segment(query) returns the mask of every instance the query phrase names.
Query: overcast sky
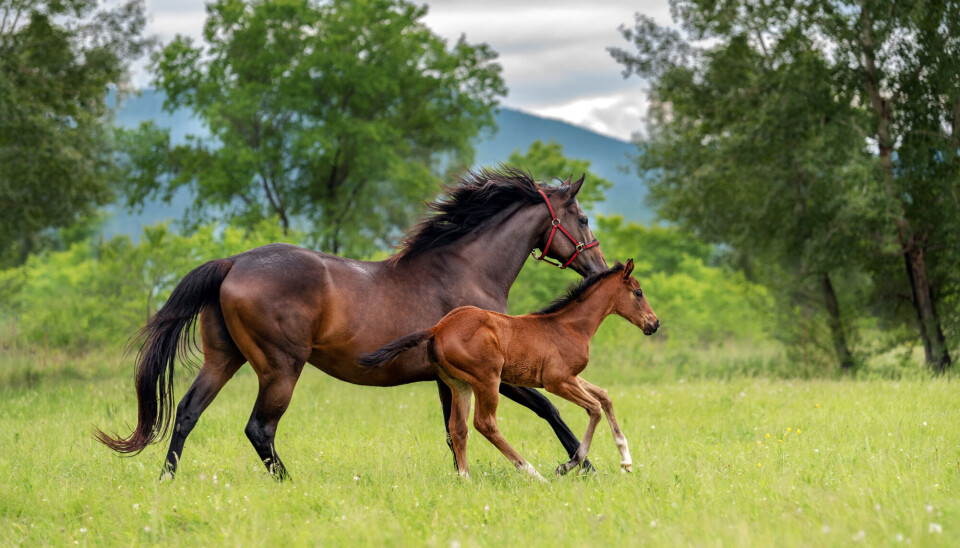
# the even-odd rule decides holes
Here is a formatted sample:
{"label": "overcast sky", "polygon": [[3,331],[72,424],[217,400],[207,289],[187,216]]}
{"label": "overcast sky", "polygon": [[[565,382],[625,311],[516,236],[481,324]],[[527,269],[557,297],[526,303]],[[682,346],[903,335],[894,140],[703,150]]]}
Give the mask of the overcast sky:
{"label": "overcast sky", "polygon": [[[629,46],[617,30],[619,25],[632,23],[634,13],[638,11],[653,17],[661,24],[670,23],[668,0],[482,0],[433,0],[424,22],[439,35],[453,42],[463,33],[470,43],[486,42],[498,53],[509,95],[502,102],[506,106],[584,126],[604,134],[624,139],[640,129],[645,106],[644,83],[635,77],[623,79],[620,66],[613,61],[605,48]],[[148,31],[157,35],[165,43],[178,33],[199,38],[205,16],[204,3],[197,0],[146,0],[150,20]],[[144,74],[135,74],[134,81],[140,86],[149,81]]]}

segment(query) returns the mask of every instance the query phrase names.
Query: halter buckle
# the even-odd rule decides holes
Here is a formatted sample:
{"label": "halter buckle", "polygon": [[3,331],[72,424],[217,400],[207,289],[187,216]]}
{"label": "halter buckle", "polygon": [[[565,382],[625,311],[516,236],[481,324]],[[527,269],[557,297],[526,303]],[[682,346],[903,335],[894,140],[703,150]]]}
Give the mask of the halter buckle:
{"label": "halter buckle", "polygon": [[560,219],[558,218],[554,218],[551,223],[553,227],[557,227],[560,226]]}

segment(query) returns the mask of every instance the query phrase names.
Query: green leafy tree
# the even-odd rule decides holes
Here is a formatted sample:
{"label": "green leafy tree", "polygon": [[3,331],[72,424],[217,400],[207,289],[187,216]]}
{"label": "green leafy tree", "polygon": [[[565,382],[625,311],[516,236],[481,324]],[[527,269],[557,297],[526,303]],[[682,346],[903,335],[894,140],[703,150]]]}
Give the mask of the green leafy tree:
{"label": "green leafy tree", "polygon": [[[639,16],[635,29],[624,29],[624,36],[637,44],[636,52],[612,51],[627,73],[652,77],[649,143],[643,143],[637,166],[650,183],[650,197],[664,217],[680,223],[708,241],[729,245],[754,274],[767,264],[765,280],[773,286],[786,273],[787,307],[809,303],[808,295],[815,294],[829,326],[837,361],[846,369],[855,365],[833,278],[850,265],[850,254],[856,253],[858,236],[871,212],[861,201],[851,200],[857,189],[870,182],[869,158],[864,147],[849,147],[858,137],[851,123],[858,114],[830,80],[830,65],[805,35],[785,31],[774,39],[749,32],[771,26],[778,10],[757,10],[738,25],[695,37],[720,39],[713,45],[698,50],[673,30],[657,27],[650,19]],[[696,10],[687,3],[674,3],[682,15]],[[792,320],[804,338],[809,326]],[[798,317],[810,318],[808,307],[800,306]]]}
{"label": "green leafy tree", "polygon": [[516,149],[508,158],[507,163],[528,171],[536,180],[549,181],[557,177],[566,176],[578,177],[582,174],[589,174],[581,191],[577,196],[580,205],[589,210],[595,203],[603,201],[605,191],[613,186],[611,182],[590,172],[590,160],[568,158],[563,153],[562,145],[552,140],[546,144],[538,140],[531,144],[525,154]]}
{"label": "green leafy tree", "polygon": [[72,225],[92,216],[97,208],[112,199],[110,182],[113,163],[108,119],[107,86],[125,83],[127,63],[143,54],[150,41],[142,36],[145,20],[142,0],[130,0],[119,4],[88,0],[0,0],[0,263],[13,264],[25,261],[27,254],[41,246],[45,232]]}
{"label": "green leafy tree", "polygon": [[168,132],[147,124],[124,139],[129,180],[127,194],[133,206],[152,196],[168,197],[179,187],[188,186],[195,194],[194,219],[217,211],[232,222],[248,225],[266,217],[276,217],[285,231],[295,225],[303,228],[322,249],[336,253],[364,254],[387,242],[399,227],[407,226],[422,200],[434,195],[445,172],[473,162],[472,138],[493,124],[492,112],[505,90],[494,54],[486,45],[471,45],[462,38],[451,47],[422,23],[427,8],[403,0],[257,1],[219,0],[209,5],[202,45],[179,36],[154,57],[155,85],[166,94],[166,109],[189,108],[210,131],[209,141],[190,136],[186,144],[171,145]]}
{"label": "green leafy tree", "polygon": [[[626,72],[653,78],[652,138],[639,164],[653,179],[652,195],[666,217],[679,220],[708,238],[730,244],[736,251],[776,265],[775,272],[799,275],[802,282],[819,280],[839,360],[845,362],[844,328],[832,277],[855,279],[850,266],[874,271],[881,283],[896,279],[909,288],[929,364],[942,371],[950,362],[935,303],[956,286],[956,253],[947,244],[955,239],[958,202],[949,202],[957,187],[957,134],[960,94],[954,77],[960,66],[955,40],[959,13],[947,3],[813,2],[773,4],[751,1],[672,1],[673,11],[684,32],[664,28],[639,15],[634,27],[621,29],[636,50],[611,50]],[[906,266],[904,275],[890,277],[888,263],[898,255]]]}
{"label": "green leafy tree", "polygon": [[107,241],[91,238],[74,243],[66,250],[31,256],[26,263],[18,267],[0,271],[0,316],[16,316],[23,335],[32,342],[47,340],[53,347],[90,348],[105,345],[116,345],[128,340],[162,304],[180,279],[191,270],[211,257],[229,256],[256,246],[284,240],[279,225],[271,218],[248,230],[206,224],[189,236],[177,235],[163,224],[145,228],[138,243],[134,243],[129,236],[119,236]]}

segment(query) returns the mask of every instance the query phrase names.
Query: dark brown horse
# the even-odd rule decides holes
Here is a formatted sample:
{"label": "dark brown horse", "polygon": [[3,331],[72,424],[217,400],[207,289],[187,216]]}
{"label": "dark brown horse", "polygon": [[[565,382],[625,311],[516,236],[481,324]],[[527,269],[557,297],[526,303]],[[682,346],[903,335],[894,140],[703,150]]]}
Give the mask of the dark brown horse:
{"label": "dark brown horse", "polygon": [[[143,341],[137,361],[135,384],[139,407],[137,427],[129,437],[110,436],[99,430],[96,438],[118,452],[137,453],[166,435],[172,414],[174,364],[188,352],[191,338],[183,333],[199,323],[204,365],[178,406],[163,473],[174,475],[185,441],[206,407],[243,364],[249,362],[259,378],[259,393],[245,432],[269,471],[278,479],[288,476],[274,445],[275,432],[306,362],[339,379],[359,385],[391,386],[420,381],[437,381],[446,424],[449,420],[451,393],[422,351],[412,351],[386,368],[371,369],[359,366],[358,357],[402,335],[427,328],[457,306],[470,305],[506,312],[508,292],[533,248],[585,275],[605,270],[607,265],[576,199],[584,179],[556,186],[540,185],[516,169],[470,173],[445,190],[446,197],[431,206],[435,213],[422,221],[406,239],[400,252],[384,261],[368,262],[338,257],[285,244],[268,245],[199,266],[180,281],[165,304],[142,330]],[[580,445],[548,399],[535,390],[503,384],[500,392],[547,420],[570,455]]]}
{"label": "dark brown horse", "polygon": [[590,340],[608,315],[617,314],[639,327],[647,335],[655,334],[660,324],[632,273],[633,259],[625,264],[618,263],[610,270],[589,276],[560,299],[538,313],[514,316],[467,306],[453,310],[428,330],[403,337],[374,352],[361,356],[361,365],[377,368],[426,342],[429,355],[440,377],[452,390],[453,402],[449,425],[458,470],[462,476],[469,477],[466,455],[467,428],[471,394],[477,399],[473,425],[519,469],[543,481],[542,476],[502,436],[497,426],[498,388],[503,384],[541,388],[585,408],[590,418],[581,445],[569,461],[557,468],[557,475],[566,474],[586,459],[594,432],[603,411],[606,415],[621,456],[622,471],[633,471],[627,442],[615,419],[611,400],[605,391],[577,376],[588,366]]}

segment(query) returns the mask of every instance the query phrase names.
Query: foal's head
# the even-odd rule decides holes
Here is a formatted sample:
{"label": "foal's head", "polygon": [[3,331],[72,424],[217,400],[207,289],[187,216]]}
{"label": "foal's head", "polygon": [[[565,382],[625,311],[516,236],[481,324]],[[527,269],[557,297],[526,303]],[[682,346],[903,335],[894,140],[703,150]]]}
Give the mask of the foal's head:
{"label": "foal's head", "polygon": [[624,266],[618,263],[612,269],[622,267],[622,271],[612,277],[611,283],[617,283],[613,312],[641,328],[645,335],[651,335],[657,331],[660,325],[659,319],[648,303],[638,281],[631,275],[635,264],[630,258]]}

